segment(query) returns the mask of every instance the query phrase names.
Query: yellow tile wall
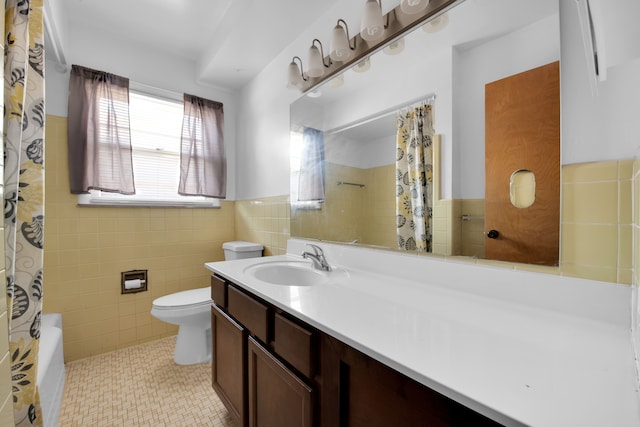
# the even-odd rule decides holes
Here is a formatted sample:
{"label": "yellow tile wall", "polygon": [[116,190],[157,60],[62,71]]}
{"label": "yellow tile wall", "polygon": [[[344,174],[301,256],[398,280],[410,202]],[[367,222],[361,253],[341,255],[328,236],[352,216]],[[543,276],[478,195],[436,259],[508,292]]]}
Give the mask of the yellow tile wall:
{"label": "yellow tile wall", "polygon": [[460,220],[461,212],[461,201],[453,199],[442,199],[434,201],[433,218],[433,253],[439,255],[453,256],[462,254],[462,239],[461,235],[462,229],[462,225]]}
{"label": "yellow tile wall", "polygon": [[238,240],[243,240],[262,244],[264,248],[263,256],[267,256],[285,254],[287,242],[290,236],[290,214],[289,195],[235,202],[235,213],[236,235]]}
{"label": "yellow tile wall", "polygon": [[[461,209],[460,221],[461,231],[461,254],[465,256],[484,258],[484,242],[485,238],[484,231],[484,222],[485,208],[484,199],[460,199]],[[461,220],[462,215],[468,215],[470,220]]]}
{"label": "yellow tile wall", "polygon": [[367,185],[363,189],[364,197],[361,217],[354,220],[360,224],[363,233],[360,238],[361,243],[392,248],[397,247],[395,204],[395,165],[390,165],[371,168],[364,171],[364,181]]}
{"label": "yellow tile wall", "polygon": [[[394,165],[363,169],[326,162],[326,181],[325,196],[327,202],[322,204],[319,210],[296,210],[291,219],[291,234],[295,236],[341,242],[357,241],[362,244],[373,245],[395,248],[397,240],[395,232],[395,169]],[[338,185],[338,181],[365,185],[363,187],[345,184]]]}
{"label": "yellow tile wall", "polygon": [[[113,208],[77,207],[77,197],[69,193],[66,118],[48,115],[46,133],[45,248],[44,261],[45,277],[44,312],[62,312],[65,360],[70,361],[175,334],[178,328],[156,319],[149,315],[153,299],[172,292],[208,286],[210,273],[202,266],[205,262],[223,260],[222,242],[235,240],[235,203],[223,201],[221,209],[183,208]],[[148,292],[121,295],[121,272],[134,269],[148,269]]]}
{"label": "yellow tile wall", "polygon": [[[344,242],[356,240],[361,241],[363,234],[362,229],[363,223],[361,219],[365,194],[367,187],[367,173],[362,169],[326,162],[325,168],[326,177],[325,182],[325,198],[328,203],[322,203],[320,209],[296,209],[292,217],[291,227],[292,235],[315,239]],[[337,185],[340,181],[353,183],[364,184],[363,188],[350,185]]]}
{"label": "yellow tile wall", "polygon": [[561,259],[561,274],[566,275],[631,285],[633,272],[632,253],[633,220],[632,215],[632,192],[633,160],[628,160],[576,164],[563,166],[562,200]]}

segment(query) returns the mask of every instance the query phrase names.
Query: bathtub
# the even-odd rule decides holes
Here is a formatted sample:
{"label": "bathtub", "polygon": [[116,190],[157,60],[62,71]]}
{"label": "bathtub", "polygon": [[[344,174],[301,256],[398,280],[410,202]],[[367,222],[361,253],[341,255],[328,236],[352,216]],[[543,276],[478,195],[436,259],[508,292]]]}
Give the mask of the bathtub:
{"label": "bathtub", "polygon": [[64,386],[65,376],[65,370],[63,354],[62,325],[61,314],[57,313],[51,314],[43,314],[41,321],[41,329],[38,359],[38,365],[37,384],[39,389],[43,418],[43,423],[44,427],[57,427]]}

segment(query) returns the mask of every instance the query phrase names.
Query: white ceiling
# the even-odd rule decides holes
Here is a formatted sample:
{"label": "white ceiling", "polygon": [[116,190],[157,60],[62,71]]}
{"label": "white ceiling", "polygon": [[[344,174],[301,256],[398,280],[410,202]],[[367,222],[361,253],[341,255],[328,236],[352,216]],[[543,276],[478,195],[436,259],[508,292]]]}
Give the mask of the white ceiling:
{"label": "white ceiling", "polygon": [[[154,0],[53,0],[45,3],[46,7],[58,9],[45,15],[45,21],[48,26],[46,46],[54,46],[56,34],[73,34],[73,27],[90,25],[93,30],[103,33],[104,37],[115,36],[119,39],[126,38],[137,40],[139,44],[170,55],[175,55],[195,62],[199,81],[230,88],[242,87],[279,53],[321,14],[333,5],[337,0]],[[48,49],[48,58],[52,59],[53,49]]]}

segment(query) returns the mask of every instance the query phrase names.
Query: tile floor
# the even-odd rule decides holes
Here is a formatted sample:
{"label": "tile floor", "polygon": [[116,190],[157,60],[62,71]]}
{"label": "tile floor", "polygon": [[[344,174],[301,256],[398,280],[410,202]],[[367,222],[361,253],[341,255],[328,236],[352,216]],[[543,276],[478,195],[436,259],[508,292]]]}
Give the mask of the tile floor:
{"label": "tile floor", "polygon": [[113,427],[117,426],[130,427],[198,427],[202,426],[229,427],[236,426],[211,386],[211,368],[209,363],[184,366],[176,365],[172,360],[175,336],[72,362],[66,364],[65,388],[58,427]]}

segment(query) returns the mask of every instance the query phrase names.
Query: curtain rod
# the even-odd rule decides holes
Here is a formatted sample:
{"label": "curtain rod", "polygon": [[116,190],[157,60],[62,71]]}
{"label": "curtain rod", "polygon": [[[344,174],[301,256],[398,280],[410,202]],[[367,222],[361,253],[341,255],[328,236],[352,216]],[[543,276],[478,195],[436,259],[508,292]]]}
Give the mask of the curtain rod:
{"label": "curtain rod", "polygon": [[386,109],[365,118],[329,130],[324,133],[327,135],[333,134],[348,130],[354,127],[366,124],[373,121],[386,117],[399,111],[400,109],[415,106],[423,102],[430,104],[434,103],[437,95],[433,93],[426,96],[422,96],[418,98],[415,98],[409,101]]}
{"label": "curtain rod", "polygon": [[134,81],[130,80],[129,82],[129,86],[131,90],[153,96],[170,100],[175,101],[183,101],[183,94],[170,90],[148,85]]}

